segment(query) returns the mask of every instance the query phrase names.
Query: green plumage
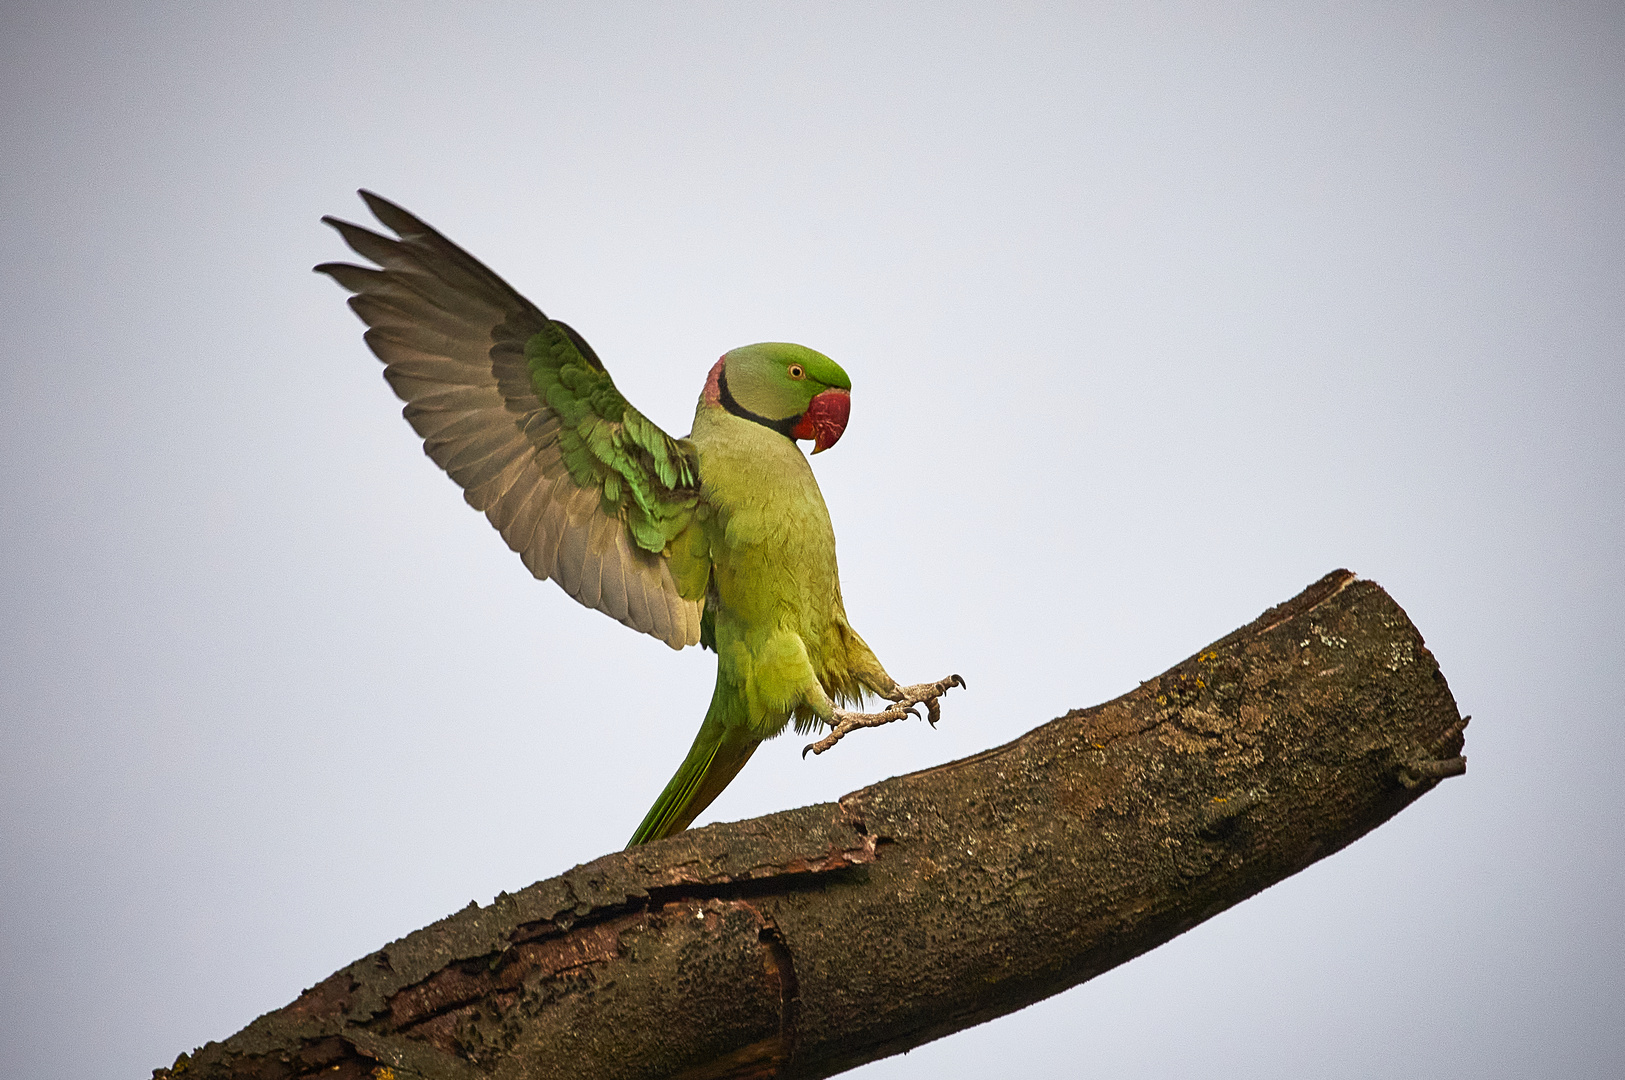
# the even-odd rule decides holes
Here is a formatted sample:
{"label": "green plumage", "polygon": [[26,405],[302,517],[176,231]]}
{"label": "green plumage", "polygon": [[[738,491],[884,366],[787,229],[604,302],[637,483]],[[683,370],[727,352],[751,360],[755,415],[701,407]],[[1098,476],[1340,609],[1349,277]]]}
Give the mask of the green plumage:
{"label": "green plumage", "polygon": [[560,324],[551,321],[524,344],[534,394],[562,421],[557,435],[564,463],[573,481],[580,487],[600,489],[602,513],[621,519],[637,546],[658,554],[690,522],[695,502],[696,472],[694,462],[684,449],[625,401],[594,354],[580,350]]}
{"label": "green plumage", "polygon": [[352,248],[381,268],[331,263],[316,267],[355,293],[349,302],[370,328],[365,335],[429,453],[463,488],[538,578],[553,578],[573,597],[677,648],[697,642],[717,652],[717,678],[709,708],[689,753],[632,838],[633,845],[680,832],[718,795],[760,744],[794,721],[799,731],[833,721],[836,708],[872,693],[896,699],[901,691],[846,619],[839,586],[833,529],[815,479],[796,438],[816,439],[818,450],[834,443],[845,424],[850,379],[830,358],[799,345],[769,343],[732,350],[711,369],[689,437],[674,440],[627,403],[590,346],[570,326],[547,317],[494,274],[421,221],[387,201],[362,192],[371,209],[399,240],[328,218]]}

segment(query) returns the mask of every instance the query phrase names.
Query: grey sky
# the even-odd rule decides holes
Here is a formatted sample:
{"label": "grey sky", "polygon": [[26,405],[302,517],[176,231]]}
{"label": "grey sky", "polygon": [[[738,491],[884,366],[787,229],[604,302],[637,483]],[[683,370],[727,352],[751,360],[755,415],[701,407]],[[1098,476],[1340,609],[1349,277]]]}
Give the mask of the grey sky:
{"label": "grey sky", "polygon": [[685,432],[707,368],[724,349],[761,339],[802,341],[838,359],[854,379],[852,426],[815,466],[837,528],[848,612],[892,672],[905,682],[963,672],[939,729],[894,724],[804,763],[793,736],[766,745],[701,823],[800,805],[978,750],[1136,685],[1339,565],[1382,582],[1425,633],[1467,714],[1470,770],[1351,848],[1122,969],[1026,1011],[858,1072],[880,1077],[1613,1076],[1625,1054],[1625,819],[1620,800],[1625,520],[1625,18],[1618,5],[977,4],[393,5],[10,5],[0,15],[0,448],[0,1074],[10,1077],[144,1076],[182,1050],[232,1032],[387,939],[620,846],[687,749],[709,696],[713,659],[665,649],[535,581],[419,449],[337,289],[308,268],[344,251],[319,215],[366,216],[352,189],[369,186],[422,215],[592,342],[630,399],[673,434]]}

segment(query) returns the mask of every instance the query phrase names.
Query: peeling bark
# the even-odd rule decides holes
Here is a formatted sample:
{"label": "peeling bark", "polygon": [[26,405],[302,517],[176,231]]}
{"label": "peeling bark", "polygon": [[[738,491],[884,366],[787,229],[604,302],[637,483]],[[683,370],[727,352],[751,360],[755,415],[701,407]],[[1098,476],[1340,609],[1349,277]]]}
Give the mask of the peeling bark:
{"label": "peeling bark", "polygon": [[1464,772],[1463,719],[1414,625],[1378,585],[1341,570],[1118,700],[1062,716],[997,749],[859,790],[835,802],[692,831],[598,860],[451,916],[363,958],[221,1043],[210,1043],[154,1077],[204,1080],[576,1078],[822,1078],[997,1017],[1082,982],[1146,951],[1359,838],[1448,777]]}

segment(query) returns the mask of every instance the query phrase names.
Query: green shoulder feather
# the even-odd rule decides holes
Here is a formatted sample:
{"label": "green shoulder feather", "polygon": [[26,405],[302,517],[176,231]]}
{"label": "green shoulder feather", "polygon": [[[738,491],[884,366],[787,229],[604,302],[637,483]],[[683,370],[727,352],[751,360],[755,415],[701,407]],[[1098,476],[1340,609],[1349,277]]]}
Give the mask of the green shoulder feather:
{"label": "green shoulder feather", "polygon": [[561,420],[559,443],[564,464],[577,485],[599,489],[604,512],[621,518],[639,548],[659,553],[692,521],[699,482],[692,448],[669,436],[626,402],[590,347],[567,325],[552,320],[526,343],[525,352],[534,392]]}

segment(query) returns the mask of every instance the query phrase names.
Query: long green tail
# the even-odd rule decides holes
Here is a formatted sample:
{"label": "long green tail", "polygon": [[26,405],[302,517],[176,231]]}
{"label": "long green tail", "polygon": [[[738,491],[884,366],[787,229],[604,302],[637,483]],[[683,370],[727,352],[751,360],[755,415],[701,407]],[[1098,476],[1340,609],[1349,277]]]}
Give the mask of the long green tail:
{"label": "long green tail", "polygon": [[721,670],[706,717],[687,755],[628,843],[629,847],[664,838],[684,830],[722,792],[752,755],[760,741],[747,736],[743,702],[734,687],[723,680]]}

